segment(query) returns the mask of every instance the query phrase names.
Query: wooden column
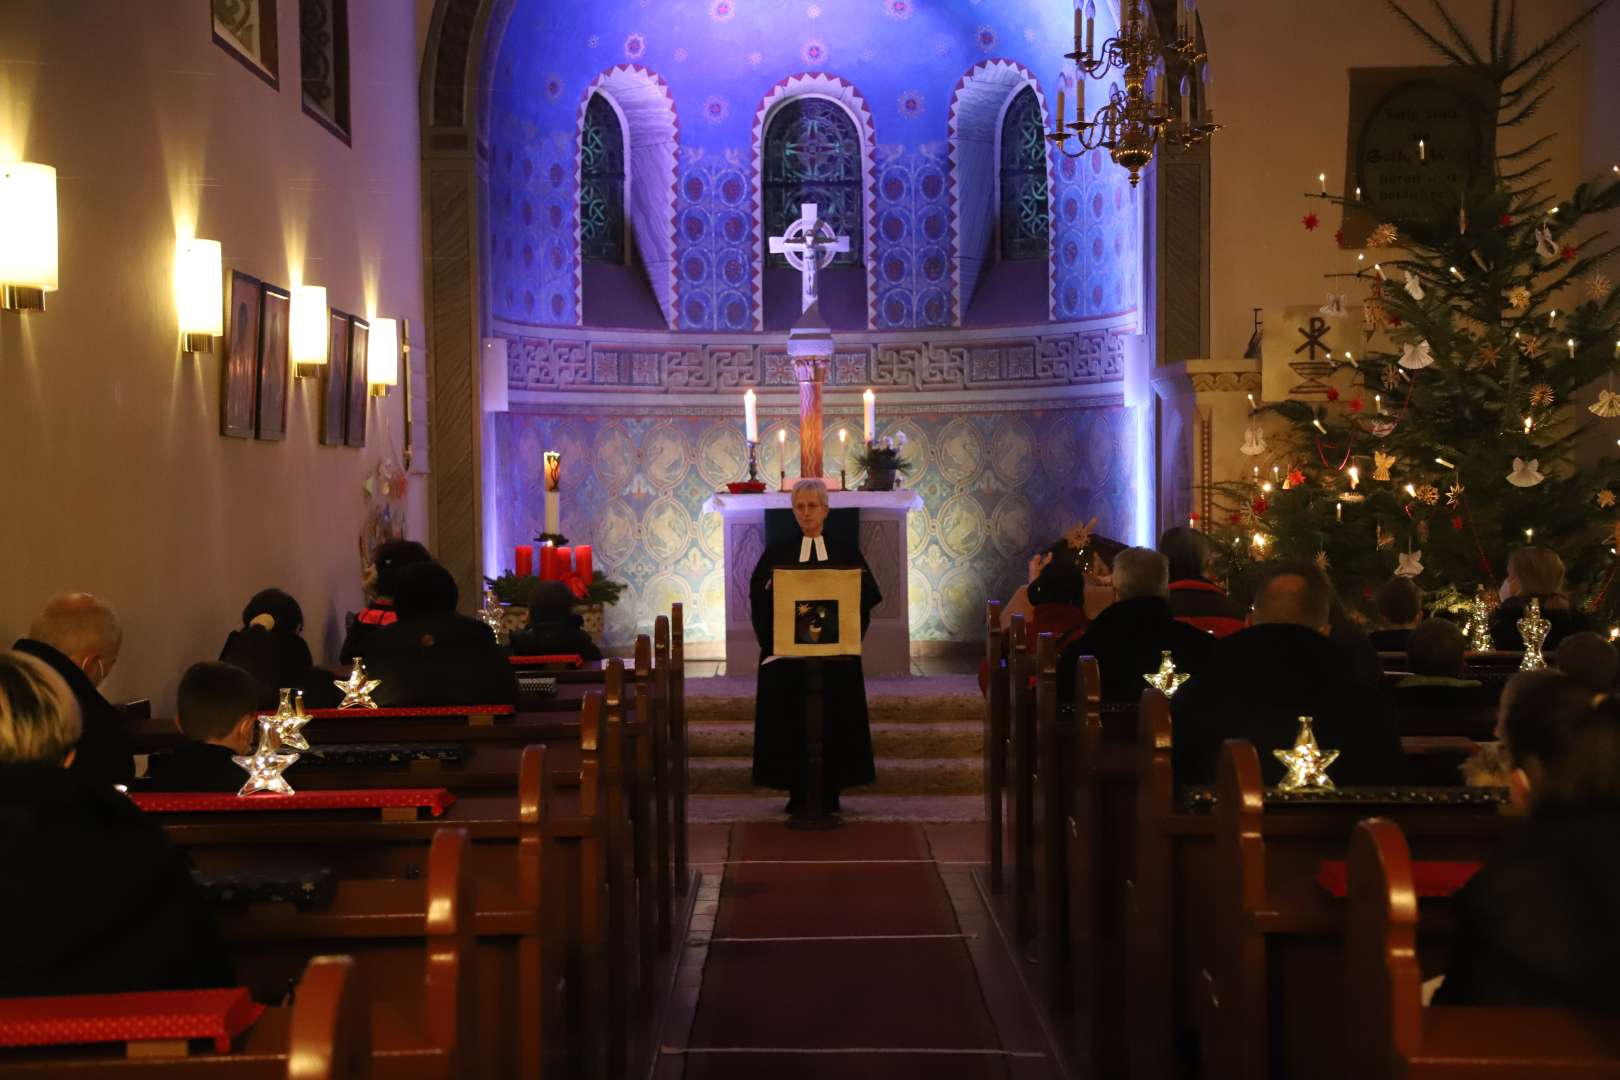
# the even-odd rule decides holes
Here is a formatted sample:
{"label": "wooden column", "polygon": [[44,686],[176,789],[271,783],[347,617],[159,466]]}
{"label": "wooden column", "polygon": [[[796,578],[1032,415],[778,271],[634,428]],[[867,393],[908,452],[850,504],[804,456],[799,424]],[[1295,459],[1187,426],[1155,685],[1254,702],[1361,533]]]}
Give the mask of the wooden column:
{"label": "wooden column", "polygon": [[823,477],[823,391],[830,357],[805,357],[794,359],[794,370],[800,391],[800,476],[810,478]]}

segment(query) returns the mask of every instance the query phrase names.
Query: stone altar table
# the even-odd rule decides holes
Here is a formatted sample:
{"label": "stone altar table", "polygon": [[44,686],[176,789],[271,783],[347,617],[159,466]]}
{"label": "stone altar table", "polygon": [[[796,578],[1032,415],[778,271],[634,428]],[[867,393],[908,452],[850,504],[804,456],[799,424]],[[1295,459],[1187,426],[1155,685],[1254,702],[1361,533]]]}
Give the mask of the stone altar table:
{"label": "stone altar table", "polygon": [[[863,647],[863,664],[866,675],[910,674],[907,513],[922,508],[921,496],[912,491],[832,491],[829,496],[831,509],[859,510],[859,546],[879,585],[884,600],[874,609]],[[745,676],[757,669],[759,649],[752,629],[749,590],[750,577],[765,545],[765,510],[791,510],[790,492],[768,492],[757,494],[715,493],[703,506],[704,513],[721,513],[723,520],[727,675]]]}

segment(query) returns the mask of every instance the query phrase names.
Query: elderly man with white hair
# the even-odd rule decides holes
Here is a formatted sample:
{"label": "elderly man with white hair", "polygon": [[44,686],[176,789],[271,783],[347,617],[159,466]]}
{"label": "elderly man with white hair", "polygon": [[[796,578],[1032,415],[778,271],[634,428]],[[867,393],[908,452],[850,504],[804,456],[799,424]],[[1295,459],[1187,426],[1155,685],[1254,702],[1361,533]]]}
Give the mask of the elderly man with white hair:
{"label": "elderly man with white hair", "polygon": [[[807,813],[809,788],[805,714],[806,682],[803,663],[774,655],[773,573],[778,567],[852,568],[861,570],[861,629],[866,633],[872,611],[882,598],[874,577],[856,545],[826,537],[824,528],[829,511],[827,487],[818,479],[802,479],[792,489],[792,508],[801,536],[767,547],[751,575],[751,619],[760,647],[754,743],[753,783],[759,787],[789,790],[788,814]],[[862,668],[859,656],[825,660],[825,699],[823,808],[830,812],[839,810],[839,790],[874,782],[875,774]]]}
{"label": "elderly man with white hair", "polygon": [[118,660],[123,634],[117,614],[107,602],[89,593],[71,592],[54,596],[31,625],[28,637],[16,641],[14,649],[42,660],[63,679],[78,704],[83,730],[71,768],[81,779],[94,784],[129,784],[135,776],[133,746],[123,715],[98,690]]}

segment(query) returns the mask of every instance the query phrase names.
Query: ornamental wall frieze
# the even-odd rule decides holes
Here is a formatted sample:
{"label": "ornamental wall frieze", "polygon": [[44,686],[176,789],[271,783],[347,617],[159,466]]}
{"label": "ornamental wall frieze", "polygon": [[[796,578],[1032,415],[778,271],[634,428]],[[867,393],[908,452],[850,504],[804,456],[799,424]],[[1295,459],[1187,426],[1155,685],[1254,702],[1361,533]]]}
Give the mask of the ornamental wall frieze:
{"label": "ornamental wall frieze", "polygon": [[1261,376],[1259,372],[1225,371],[1227,372],[1199,372],[1189,375],[1194,393],[1223,392],[1259,392],[1262,388]]}

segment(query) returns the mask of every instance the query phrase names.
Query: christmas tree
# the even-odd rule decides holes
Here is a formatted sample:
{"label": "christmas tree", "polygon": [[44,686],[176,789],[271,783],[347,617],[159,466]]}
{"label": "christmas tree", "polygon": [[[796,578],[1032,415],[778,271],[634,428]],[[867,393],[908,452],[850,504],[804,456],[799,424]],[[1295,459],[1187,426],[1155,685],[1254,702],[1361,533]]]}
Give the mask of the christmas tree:
{"label": "christmas tree", "polygon": [[[1217,485],[1222,518],[1209,530],[1225,542],[1238,578],[1267,558],[1314,560],[1328,571],[1352,606],[1393,573],[1414,574],[1436,603],[1457,608],[1482,584],[1494,591],[1510,551],[1530,541],[1553,548],[1565,559],[1575,599],[1604,614],[1620,608],[1620,587],[1610,588],[1620,545],[1620,461],[1574,467],[1574,448],[1599,424],[1620,438],[1620,399],[1611,383],[1620,356],[1620,302],[1601,264],[1613,251],[1585,219],[1620,206],[1620,175],[1603,174],[1559,202],[1546,193],[1544,149],[1550,134],[1504,151],[1517,129],[1544,105],[1555,68],[1574,51],[1573,36],[1599,3],[1532,48],[1519,46],[1517,19],[1491,3],[1489,48],[1480,50],[1438,0],[1439,26],[1433,29],[1392,0],[1394,14],[1446,59],[1496,89],[1495,160],[1457,190],[1442,218],[1404,227],[1380,220],[1342,279],[1363,295],[1363,354],[1350,349],[1327,358],[1334,368],[1319,399],[1265,405],[1289,424],[1252,482]],[[1357,194],[1319,196],[1352,212],[1372,210]],[[1246,453],[1261,440],[1252,426]]]}

